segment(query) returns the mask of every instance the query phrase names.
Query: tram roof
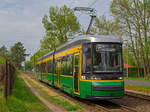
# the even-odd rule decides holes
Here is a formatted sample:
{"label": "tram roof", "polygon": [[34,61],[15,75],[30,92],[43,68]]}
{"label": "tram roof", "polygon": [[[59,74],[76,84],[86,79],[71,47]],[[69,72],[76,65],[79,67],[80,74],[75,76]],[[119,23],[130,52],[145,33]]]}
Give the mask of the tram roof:
{"label": "tram roof", "polygon": [[118,43],[122,43],[122,40],[121,42],[120,38],[114,36],[100,35],[78,35],[73,37],[75,38],[70,41],[66,43],[66,44],[78,41],[78,40],[83,41],[85,40],[89,42],[104,42],[108,43],[106,42]]}
{"label": "tram roof", "polygon": [[[67,42],[61,46],[55,49],[57,50],[55,52],[57,53],[69,48],[71,48],[75,46],[79,45],[83,43],[92,43],[96,42],[107,43],[122,43],[121,39],[117,37],[113,36],[98,35],[76,35],[78,36],[73,36],[73,39]],[[39,57],[39,61],[43,59],[53,55],[54,51],[53,51],[49,52],[49,53],[45,55],[40,58]]]}

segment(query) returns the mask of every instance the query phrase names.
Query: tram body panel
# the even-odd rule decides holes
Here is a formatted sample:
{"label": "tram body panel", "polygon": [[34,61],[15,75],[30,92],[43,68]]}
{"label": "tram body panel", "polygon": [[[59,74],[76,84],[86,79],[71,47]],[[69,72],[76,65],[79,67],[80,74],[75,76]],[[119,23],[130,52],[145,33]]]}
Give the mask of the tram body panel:
{"label": "tram body panel", "polygon": [[124,95],[124,83],[122,80],[121,82],[117,81],[118,82],[114,81],[116,82],[110,81],[111,82],[107,81],[109,82],[103,82],[99,81],[101,82],[92,82],[92,96],[96,96],[94,97],[100,96],[109,97],[113,97],[120,96],[120,97]]}

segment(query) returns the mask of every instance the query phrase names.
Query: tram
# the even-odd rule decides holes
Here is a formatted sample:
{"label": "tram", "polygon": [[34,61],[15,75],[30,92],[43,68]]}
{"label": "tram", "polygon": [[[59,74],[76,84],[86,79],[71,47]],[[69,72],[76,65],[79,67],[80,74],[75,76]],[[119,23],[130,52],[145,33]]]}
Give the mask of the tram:
{"label": "tram", "polygon": [[37,63],[38,72],[37,73],[37,78],[42,81],[47,83],[52,86],[54,86],[70,94],[81,98],[88,99],[108,99],[121,98],[124,94],[124,90],[123,69],[123,65],[122,46],[122,42],[119,38],[111,36],[91,35],[78,35],[73,39],[65,44],[61,46],[54,51],[52,51],[39,59]]}

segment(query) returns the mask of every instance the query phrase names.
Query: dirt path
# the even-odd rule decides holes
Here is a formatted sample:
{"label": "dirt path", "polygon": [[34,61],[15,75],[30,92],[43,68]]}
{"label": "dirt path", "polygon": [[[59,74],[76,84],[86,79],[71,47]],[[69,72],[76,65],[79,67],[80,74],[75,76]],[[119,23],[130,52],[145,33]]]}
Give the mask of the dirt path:
{"label": "dirt path", "polygon": [[48,88],[44,86],[44,85],[37,81],[27,76],[24,76],[28,79],[33,81],[31,82],[34,83],[34,84],[39,86],[40,87],[51,96],[57,97],[56,96],[60,98],[61,99],[63,99],[70,103],[74,105],[77,103],[73,101],[68,99],[65,97],[61,95],[60,94],[60,93],[55,92],[57,91],[50,90],[53,88]]}
{"label": "dirt path", "polygon": [[48,102],[47,100],[40,96],[40,94],[29,84],[23,75],[22,76],[22,77],[27,86],[29,87],[32,93],[36,96],[49,108],[50,112],[65,112],[63,110]]}

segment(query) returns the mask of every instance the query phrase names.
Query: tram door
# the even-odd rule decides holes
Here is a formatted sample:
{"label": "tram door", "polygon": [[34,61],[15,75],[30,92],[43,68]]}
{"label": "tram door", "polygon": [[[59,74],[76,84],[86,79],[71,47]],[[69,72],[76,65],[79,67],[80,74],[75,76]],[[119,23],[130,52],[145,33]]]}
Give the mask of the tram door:
{"label": "tram door", "polygon": [[59,58],[57,61],[56,71],[57,73],[57,86],[60,87],[60,63],[61,65],[60,60]]}
{"label": "tram door", "polygon": [[77,54],[74,54],[74,71],[73,69],[74,73],[73,71],[74,82],[73,80],[74,86],[74,92],[75,94],[79,94],[79,60],[80,56],[78,52]]}

